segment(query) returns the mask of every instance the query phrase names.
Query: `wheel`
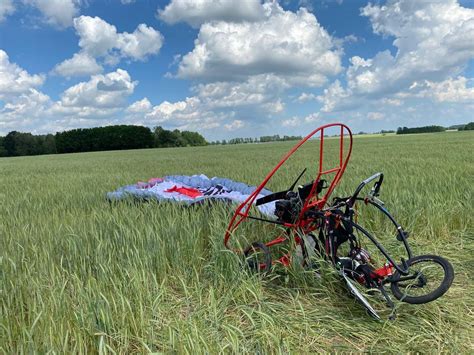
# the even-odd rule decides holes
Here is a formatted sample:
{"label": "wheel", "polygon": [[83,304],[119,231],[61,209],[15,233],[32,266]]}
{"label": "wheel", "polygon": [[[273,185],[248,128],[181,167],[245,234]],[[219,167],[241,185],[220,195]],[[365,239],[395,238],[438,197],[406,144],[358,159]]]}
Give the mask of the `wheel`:
{"label": "wheel", "polygon": [[393,275],[393,279],[398,281],[391,282],[391,290],[393,294],[398,300],[412,304],[422,304],[430,302],[440,297],[447,292],[453,281],[454,277],[454,271],[452,265],[445,259],[439,256],[433,255],[420,255],[408,260],[407,265],[409,266],[410,274],[406,276],[401,275],[397,270]]}
{"label": "wheel", "polygon": [[271,270],[272,263],[270,251],[268,247],[264,244],[259,242],[254,242],[248,248],[244,250],[244,255],[249,269],[255,272],[266,273]]}

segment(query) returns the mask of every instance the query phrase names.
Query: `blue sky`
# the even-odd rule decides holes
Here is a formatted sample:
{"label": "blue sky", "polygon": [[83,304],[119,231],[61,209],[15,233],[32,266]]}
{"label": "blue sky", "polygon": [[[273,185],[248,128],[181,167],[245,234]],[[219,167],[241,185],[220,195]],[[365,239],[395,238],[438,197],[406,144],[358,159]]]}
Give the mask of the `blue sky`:
{"label": "blue sky", "polygon": [[225,138],[271,134],[304,134],[314,127],[329,122],[345,122],[357,132],[433,124],[449,125],[474,121],[474,0],[392,0],[386,1],[332,0],[283,0],[279,1],[239,0],[0,0],[0,135],[13,130],[44,133],[73,128],[115,124],[137,124],[196,130],[212,140]]}

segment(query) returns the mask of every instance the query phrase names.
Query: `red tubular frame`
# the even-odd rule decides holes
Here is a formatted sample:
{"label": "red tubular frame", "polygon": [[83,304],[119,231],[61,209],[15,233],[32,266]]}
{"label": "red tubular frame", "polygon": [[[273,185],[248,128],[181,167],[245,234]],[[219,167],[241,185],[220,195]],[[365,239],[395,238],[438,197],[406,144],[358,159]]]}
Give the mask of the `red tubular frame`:
{"label": "red tubular frame", "polygon": [[[313,131],[295,145],[281,160],[249,197],[242,203],[237,208],[231,219],[226,231],[224,239],[224,245],[231,250],[228,243],[232,234],[238,227],[240,223],[247,219],[250,210],[255,200],[261,191],[272,177],[287,160],[305,143],[319,132],[320,136],[319,170],[308,197],[305,202],[298,218],[293,224],[287,223],[283,225],[295,231],[300,230],[307,230],[308,221],[303,218],[305,212],[312,208],[319,209],[323,208],[334,189],[340,181],[348,163],[352,150],[352,133],[348,126],[341,123],[334,123],[321,126]],[[339,165],[330,169],[323,171],[324,145],[324,130],[332,127],[340,127],[339,161]],[[317,185],[322,176],[331,173],[336,173],[331,182],[324,195],[320,199],[315,192]],[[265,245],[269,247],[286,242],[288,238],[280,235],[276,238]],[[349,137],[349,148],[345,156],[344,154],[344,133]],[[286,266],[290,263],[289,255],[285,255],[277,261]],[[233,249],[237,252],[243,252],[239,249]]]}

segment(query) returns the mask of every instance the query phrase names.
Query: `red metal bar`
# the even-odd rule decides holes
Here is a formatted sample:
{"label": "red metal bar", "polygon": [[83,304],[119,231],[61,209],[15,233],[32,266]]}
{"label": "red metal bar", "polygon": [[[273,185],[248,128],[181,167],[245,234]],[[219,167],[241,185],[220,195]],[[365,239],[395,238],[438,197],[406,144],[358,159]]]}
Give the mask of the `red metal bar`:
{"label": "red metal bar", "polygon": [[338,171],[342,168],[341,167],[337,167],[335,168],[334,168],[321,172],[320,175],[325,175],[333,172]]}
{"label": "red metal bar", "polygon": [[267,243],[264,244],[268,247],[270,247],[279,244],[281,244],[289,240],[287,238],[283,236],[280,236]]}
{"label": "red metal bar", "polygon": [[319,172],[320,174],[323,168],[323,161],[324,143],[324,128],[322,128],[320,134],[321,134],[320,143],[320,151],[319,168]]}
{"label": "red metal bar", "polygon": [[343,126],[341,126],[341,130],[340,145],[340,150],[339,154],[340,158],[340,162],[339,163],[341,167],[342,165],[343,155],[344,145],[343,147],[344,137],[344,130]]}
{"label": "red metal bar", "polygon": [[[352,134],[350,130],[346,125],[339,123],[330,124],[324,125],[314,130],[294,146],[280,161],[255,190],[244,202],[239,205],[231,219],[226,231],[224,239],[224,243],[227,248],[229,248],[228,243],[231,235],[236,228],[245,220],[246,220],[253,203],[261,191],[266,185],[270,179],[287,160],[291,156],[305,143],[316,134],[320,132],[321,136],[320,147],[320,155],[319,170],[310,195],[313,196],[316,186],[321,176],[323,164],[324,140],[324,129],[331,127],[341,127],[342,138],[345,130],[349,136],[350,142],[349,148],[345,160],[342,154],[342,165],[340,161],[337,173],[323,197],[315,202],[314,201],[310,203],[311,198],[307,199],[301,213],[306,212],[308,207],[318,206],[320,208],[324,205],[335,187],[340,180],[344,172],[351,154],[352,148]],[[296,228],[297,226],[292,227]]]}

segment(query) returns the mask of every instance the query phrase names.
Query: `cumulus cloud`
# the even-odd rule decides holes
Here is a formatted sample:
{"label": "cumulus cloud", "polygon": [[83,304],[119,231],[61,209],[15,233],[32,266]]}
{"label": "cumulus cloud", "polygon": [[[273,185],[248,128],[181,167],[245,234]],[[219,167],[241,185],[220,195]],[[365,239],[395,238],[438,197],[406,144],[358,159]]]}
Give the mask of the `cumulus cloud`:
{"label": "cumulus cloud", "polygon": [[144,24],[140,24],[133,33],[118,33],[116,27],[110,24],[98,17],[80,16],[74,20],[74,26],[80,38],[79,45],[85,53],[95,57],[108,56],[115,56],[137,60],[145,60],[147,56],[158,53],[163,43],[163,37],[160,32]]}
{"label": "cumulus cloud", "polygon": [[301,121],[299,117],[297,116],[293,116],[293,117],[282,121],[282,126],[287,127],[296,127],[300,125],[301,123]]}
{"label": "cumulus cloud", "polygon": [[163,43],[163,37],[160,32],[144,24],[140,24],[133,33],[119,33],[114,25],[108,23],[99,17],[81,16],[74,19],[74,27],[79,38],[80,52],[56,66],[55,72],[64,76],[78,76],[98,73],[102,71],[101,66],[96,62],[96,58],[102,58],[107,64],[117,64],[122,58],[134,60],[145,61],[151,55],[157,54],[161,48]]}
{"label": "cumulus cloud", "polygon": [[145,116],[149,123],[158,124],[166,123],[171,126],[181,129],[195,129],[206,130],[218,127],[221,125],[221,121],[227,116],[222,113],[218,113],[208,109],[201,101],[198,97],[189,97],[182,101],[172,103],[165,101],[155,107]]}
{"label": "cumulus cloud", "polygon": [[295,13],[290,11],[285,11],[276,3],[265,3],[263,7],[265,12],[264,20],[252,23],[248,22],[234,23],[221,21],[206,23],[201,26],[193,51],[183,56],[178,69],[178,77],[200,79],[213,81],[242,80],[254,75],[267,74],[273,74],[283,78],[292,84],[300,84],[314,86],[319,86],[325,83],[328,77],[339,73],[341,69],[340,53],[336,48],[330,35],[320,25],[314,15],[302,8]]}
{"label": "cumulus cloud", "polygon": [[91,117],[102,117],[109,116],[114,113],[125,107],[127,98],[132,94],[137,83],[136,81],[132,81],[130,76],[127,71],[118,68],[116,71],[103,75],[101,74],[92,76],[88,82],[81,82],[65,90],[59,101],[54,104],[50,111],[54,114],[59,114],[63,116],[73,115],[84,118]]}
{"label": "cumulus cloud", "polygon": [[45,79],[44,75],[32,75],[14,63],[11,63],[6,52],[0,49],[0,99],[4,100],[11,96],[20,95],[18,94],[28,93],[31,89],[42,85]]}
{"label": "cumulus cloud", "polygon": [[15,6],[14,8],[12,0],[2,0],[0,3],[0,23],[5,20],[6,17],[11,14],[15,11]]}
{"label": "cumulus cloud", "polygon": [[87,76],[95,74],[102,72],[102,68],[95,59],[86,53],[81,52],[76,54],[70,59],[68,59],[59,64],[54,68],[54,72],[60,75],[65,77],[82,76]]}
{"label": "cumulus cloud", "polygon": [[[335,80],[331,85],[324,89],[323,95],[316,97],[323,105],[321,111],[324,112],[329,112],[334,111],[337,107],[341,109],[346,109],[351,107],[351,105],[356,105],[355,101],[348,101],[343,100],[349,97],[349,93],[344,89],[339,80]],[[344,102],[344,106],[342,108],[342,102]]]}
{"label": "cumulus cloud", "polygon": [[384,105],[401,106],[403,103],[403,101],[399,99],[393,98],[383,98],[381,101],[382,104]]}
{"label": "cumulus cloud", "polygon": [[5,133],[10,130],[23,128],[29,131],[42,133],[80,127],[87,127],[99,125],[124,123],[123,113],[131,113],[140,111],[140,107],[150,109],[151,105],[147,99],[142,100],[138,103],[132,104],[129,111],[126,110],[127,100],[133,92],[137,82],[133,81],[125,70],[117,69],[116,71],[105,74],[93,75],[89,81],[80,82],[64,91],[58,101],[53,101],[46,95],[33,88],[29,88],[14,96],[9,97],[3,108],[0,108],[0,132]]}
{"label": "cumulus cloud", "polygon": [[163,37],[160,32],[144,24],[140,24],[134,32],[130,34],[125,32],[121,34],[118,34],[118,38],[117,47],[120,51],[122,56],[136,60],[145,60],[149,54],[150,55],[158,53],[163,43]]}
{"label": "cumulus cloud", "polygon": [[49,24],[62,28],[68,27],[72,25],[73,19],[79,13],[79,9],[80,1],[78,0],[23,0],[24,3],[35,7],[41,12],[45,20]]}
{"label": "cumulus cloud", "polygon": [[304,117],[294,116],[288,119],[281,121],[282,126],[290,128],[298,127],[305,124],[314,124],[315,122],[319,122],[323,119],[321,119],[321,114],[318,112],[314,112]]}
{"label": "cumulus cloud", "polygon": [[[216,82],[196,85],[191,89],[195,96],[188,97],[184,100],[175,102],[165,101],[151,109],[146,115],[150,122],[154,124],[168,123],[178,127],[195,127],[199,129],[208,129],[223,126],[225,130],[241,128],[247,125],[247,120],[255,120],[255,115],[261,116],[270,113],[278,113],[284,110],[284,105],[279,97],[284,90],[288,88],[288,84],[284,80],[273,75],[259,75],[250,77],[245,81]],[[236,115],[240,118],[235,119]]]}
{"label": "cumulus cloud", "polygon": [[347,86],[343,88],[337,83],[331,86],[322,99],[325,111],[331,111],[364,99],[377,99],[408,90],[413,83],[425,81],[437,82],[459,74],[474,56],[474,9],[464,8],[455,0],[422,1],[400,0],[391,0],[385,5],[377,5],[369,4],[361,9],[361,15],[369,17],[374,33],[384,36],[394,37],[393,45],[398,49],[394,57],[388,50],[377,53],[373,58],[366,59],[356,56],[350,59],[351,64],[346,73]]}
{"label": "cumulus cloud", "polygon": [[381,112],[370,112],[367,114],[367,118],[372,121],[376,121],[381,120],[385,117],[385,114]]}
{"label": "cumulus cloud", "polygon": [[126,98],[132,94],[137,83],[132,81],[127,71],[118,68],[116,71],[103,75],[93,75],[90,80],[86,82],[81,82],[69,88],[62,94],[61,103],[67,107],[80,107],[84,106],[95,107],[106,107],[110,108],[122,106]]}
{"label": "cumulus cloud", "polygon": [[304,118],[304,121],[307,123],[311,123],[316,122],[321,120],[321,117],[319,112],[315,112],[317,113],[312,113],[308,115]]}
{"label": "cumulus cloud", "polygon": [[239,120],[235,120],[228,124],[225,124],[224,127],[227,131],[234,131],[239,129],[245,126],[245,124],[243,121]]}
{"label": "cumulus cloud", "polygon": [[463,103],[474,103],[474,86],[469,86],[469,82],[474,82],[474,79],[469,79],[462,76],[455,78],[450,78],[444,81],[436,82],[426,81],[422,83],[416,83],[412,85],[411,90],[416,93],[411,96],[430,98],[440,102]]}
{"label": "cumulus cloud", "polygon": [[[199,122],[199,117],[203,117],[213,125],[219,125],[226,130],[240,129],[235,122],[241,122],[246,130],[255,125],[262,125],[276,115],[285,111],[285,104],[282,97],[287,90],[294,86],[321,86],[332,76],[337,75],[341,70],[341,47],[318,22],[315,16],[303,8],[296,12],[286,11],[276,2],[255,2],[261,10],[259,17],[249,20],[239,16],[231,19],[219,17],[215,12],[204,11],[202,16],[196,16],[212,2],[188,1],[172,1],[159,15],[170,23],[185,21],[195,26],[201,26],[193,50],[179,58],[177,77],[197,80],[201,82],[192,88],[193,96],[178,102],[165,102],[155,107],[147,117],[158,122]],[[228,1],[214,2],[224,6],[235,6],[236,2]],[[188,11],[182,11],[185,7]]]}
{"label": "cumulus cloud", "polygon": [[185,22],[189,24],[193,27],[198,28],[201,24],[212,21],[238,22],[247,21],[257,21],[263,18],[264,12],[260,0],[247,0],[243,1],[223,0],[215,0],[211,1],[205,0],[172,0],[164,9],[158,10],[158,16],[167,23],[172,24],[180,22]]}
{"label": "cumulus cloud", "polygon": [[5,134],[10,131],[15,130],[20,130],[35,131],[35,128],[40,125],[45,123],[45,118],[48,116],[46,111],[52,102],[49,97],[36,89],[30,88],[29,90],[9,99],[5,104],[3,108],[0,107],[0,133]]}
{"label": "cumulus cloud", "polygon": [[136,101],[128,107],[126,111],[130,113],[146,113],[150,111],[152,107],[152,105],[150,101],[145,97],[144,99]]}
{"label": "cumulus cloud", "polygon": [[0,133],[5,134],[10,130],[28,129],[35,125],[35,122],[40,119],[45,110],[50,104],[50,98],[37,89],[43,84],[45,78],[44,75],[37,75],[31,74],[16,64],[11,62],[6,52],[0,49]]}
{"label": "cumulus cloud", "polygon": [[192,90],[196,92],[200,99],[210,107],[215,108],[236,107],[258,105],[269,105],[277,102],[280,94],[289,87],[286,81],[274,75],[264,74],[249,77],[246,81],[240,82],[231,81],[223,82],[217,82],[198,85]]}
{"label": "cumulus cloud", "polygon": [[98,17],[82,16],[74,19],[74,27],[79,38],[79,46],[87,53],[95,57],[107,55],[113,48],[117,46],[118,38],[117,30],[115,26],[110,24]]}
{"label": "cumulus cloud", "polygon": [[296,100],[297,102],[302,103],[309,101],[312,101],[317,99],[317,95],[310,93],[308,93],[304,92],[300,94]]}

